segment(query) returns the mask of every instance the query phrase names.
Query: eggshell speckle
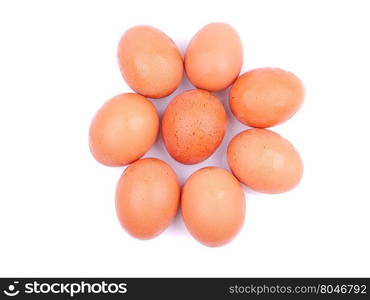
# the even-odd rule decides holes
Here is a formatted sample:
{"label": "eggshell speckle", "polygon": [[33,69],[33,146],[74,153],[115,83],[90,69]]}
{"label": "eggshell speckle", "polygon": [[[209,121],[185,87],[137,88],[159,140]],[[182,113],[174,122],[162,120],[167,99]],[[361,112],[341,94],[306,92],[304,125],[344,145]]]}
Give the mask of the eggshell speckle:
{"label": "eggshell speckle", "polygon": [[185,68],[187,76],[193,85],[201,89],[212,91],[219,91],[228,87],[236,79],[240,72],[243,61],[243,48],[238,34],[230,25],[223,23],[211,23],[202,28],[193,38],[189,44],[185,56]]}
{"label": "eggshell speckle", "polygon": [[237,119],[241,122],[252,127],[264,128],[274,126],[287,120],[293,116],[302,105],[304,98],[304,88],[302,83],[294,74],[277,68],[260,68],[245,73],[238,78],[231,89],[229,99],[231,110]]}
{"label": "eggshell speckle", "polygon": [[190,176],[184,185],[181,198],[181,205],[182,213],[186,226],[195,239],[204,244],[213,247],[223,245],[232,240],[240,230],[244,221],[245,213],[245,198],[243,190],[240,184],[234,176],[222,168],[208,167],[197,171]]}
{"label": "eggshell speckle", "polygon": [[156,110],[153,104],[144,97],[138,94],[130,93],[118,95],[105,103],[96,114],[91,123],[89,134],[89,143],[91,151],[96,160],[103,164],[110,166],[122,166],[130,163],[138,159],[148,151],[155,141],[159,130],[159,118]]}
{"label": "eggshell speckle", "polygon": [[251,129],[242,132],[235,136],[229,144],[227,154],[228,163],[235,176],[242,182],[254,190],[265,193],[278,193],[285,192],[293,188],[300,182],[303,172],[303,164],[299,154],[292,144],[278,134],[272,131],[264,129]]}
{"label": "eggshell speckle", "polygon": [[162,135],[167,150],[174,159],[184,164],[193,164],[201,162],[210,156],[217,148],[220,144],[225,134],[227,122],[227,116],[223,106],[217,97],[206,91],[193,89],[180,94],[173,99],[165,110],[162,120]]}
{"label": "eggshell speckle", "polygon": [[145,96],[153,98],[161,98],[170,95],[180,84],[183,74],[183,62],[181,54],[172,40],[161,31],[151,26],[135,26],[124,33],[119,43],[118,52],[118,57],[120,69],[123,76],[130,87],[137,92]]}
{"label": "eggshell speckle", "polygon": [[137,238],[142,239],[149,239],[156,236],[166,229],[176,215],[178,209],[180,197],[180,187],[176,175],[169,165],[159,159],[153,158],[146,158],[137,161],[125,169],[117,185],[116,194],[116,209],[118,218],[122,226],[128,233]]}

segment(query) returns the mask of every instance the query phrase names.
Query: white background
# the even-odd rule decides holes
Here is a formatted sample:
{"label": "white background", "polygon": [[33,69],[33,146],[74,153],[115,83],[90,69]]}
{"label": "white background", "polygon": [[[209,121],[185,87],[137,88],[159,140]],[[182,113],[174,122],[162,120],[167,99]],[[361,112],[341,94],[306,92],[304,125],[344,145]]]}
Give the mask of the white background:
{"label": "white background", "polygon": [[[369,1],[129,1],[0,1],[0,276],[370,276],[370,177],[369,140],[370,86]],[[141,241],[130,237],[120,226],[115,215],[114,202],[115,185],[124,168],[106,167],[95,162],[88,149],[88,129],[94,113],[106,100],[119,93],[131,91],[120,76],[116,56],[117,43],[122,33],[133,25],[149,24],[162,30],[172,38],[183,53],[192,36],[204,25],[215,20],[229,23],[241,34],[245,52],[244,71],[257,67],[274,66],[294,72],[305,84],[307,93],[303,107],[291,120],[273,129],[291,141],[301,153],[306,168],[301,184],[293,191],[278,195],[264,195],[245,189],[247,198],[247,214],[243,229],[234,241],[222,248],[208,248],[195,241],[187,232],[179,215],[166,232],[153,240]],[[226,106],[230,122],[224,142],[213,156],[201,164],[190,166],[181,165],[168,156],[160,139],[146,155],[159,157],[173,166],[182,183],[194,171],[204,166],[213,165],[227,168],[225,153],[227,144],[236,133],[247,128],[232,118],[227,103],[228,91],[217,94]],[[182,90],[192,88],[185,78],[180,88],[171,97],[152,101],[161,113],[173,96]]]}

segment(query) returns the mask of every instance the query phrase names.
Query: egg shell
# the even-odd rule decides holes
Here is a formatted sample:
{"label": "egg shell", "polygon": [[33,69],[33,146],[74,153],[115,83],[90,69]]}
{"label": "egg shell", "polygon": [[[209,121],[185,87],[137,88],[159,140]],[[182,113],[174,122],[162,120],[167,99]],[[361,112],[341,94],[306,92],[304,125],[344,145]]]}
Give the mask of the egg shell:
{"label": "egg shell", "polygon": [[119,43],[118,52],[118,59],[121,72],[128,85],[135,91],[147,97],[156,98],[161,98],[170,95],[180,84],[183,74],[183,60],[181,54],[172,40],[161,31],[153,27],[141,25],[133,27],[124,33]]}
{"label": "egg shell", "polygon": [[230,92],[229,99],[230,107],[232,112],[239,121],[249,126],[253,127],[264,128],[274,126],[287,120],[293,116],[299,109],[303,103],[305,91],[302,82],[292,73],[276,68],[259,68],[245,73],[239,77],[233,85]]}
{"label": "egg shell", "polygon": [[169,165],[159,159],[153,158],[146,158],[137,161],[126,168],[119,180],[116,191],[116,210],[118,218],[123,228],[131,235],[139,239],[150,239],[156,236],[166,229],[177,214],[180,198],[180,187],[175,173]]}
{"label": "egg shell", "polygon": [[275,132],[265,129],[250,129],[240,133],[234,137],[228,145],[227,156],[229,165],[234,175],[242,182],[254,190],[265,193],[281,193],[292,189],[300,182],[303,172],[303,164],[300,155],[291,143]]}
{"label": "egg shell", "polygon": [[91,152],[97,161],[108,166],[122,166],[130,163],[138,159],[146,153],[155,141],[158,134],[159,126],[159,119],[158,114],[153,104],[144,97],[138,94],[130,93],[125,93],[114,97],[105,103],[96,114],[91,123],[89,134],[89,144]]}
{"label": "egg shell", "polygon": [[198,88],[210,91],[220,91],[232,84],[239,74],[243,63],[243,50],[241,41],[239,35],[230,25],[223,23],[212,23],[205,26],[200,30],[196,34],[190,42],[185,53],[185,69],[188,77],[192,84]]}
{"label": "egg shell", "polygon": [[193,164],[198,163],[206,159],[215,151],[222,141],[225,134],[227,123],[227,116],[224,107],[217,97],[206,91],[194,89],[182,93],[176,96],[169,104],[164,113],[162,120],[162,136],[167,150],[174,159],[184,164]]}
{"label": "egg shell", "polygon": [[240,230],[244,221],[245,213],[245,196],[242,187],[236,178],[230,173],[222,168],[212,167],[206,167],[195,172],[188,178],[182,190],[181,203],[181,207],[182,213],[186,227],[196,240],[207,246],[214,247],[224,245],[233,239]]}

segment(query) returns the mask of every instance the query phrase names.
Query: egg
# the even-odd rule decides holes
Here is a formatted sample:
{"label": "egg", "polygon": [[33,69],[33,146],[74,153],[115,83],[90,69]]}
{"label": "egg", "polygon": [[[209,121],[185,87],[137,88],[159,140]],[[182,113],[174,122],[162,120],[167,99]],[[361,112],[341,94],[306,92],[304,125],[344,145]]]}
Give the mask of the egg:
{"label": "egg", "polygon": [[274,126],[287,120],[293,116],[302,105],[304,98],[304,88],[302,82],[292,73],[276,68],[260,68],[245,73],[239,77],[233,85],[230,92],[229,99],[230,107],[232,112],[239,121],[249,126],[253,127],[264,128]]}
{"label": "egg", "polygon": [[281,193],[292,189],[300,182],[303,172],[303,164],[300,155],[291,143],[275,132],[265,129],[250,129],[240,133],[234,137],[228,145],[227,154],[228,163],[233,173],[240,181],[254,190],[265,193]]}
{"label": "egg", "polygon": [[128,85],[135,91],[147,97],[156,98],[161,98],[170,95],[180,84],[183,74],[183,62],[182,57],[174,42],[161,31],[153,27],[141,25],[133,27],[124,33],[119,43],[118,52],[118,59],[121,72]]}
{"label": "egg", "polygon": [[150,239],[156,236],[166,229],[176,215],[178,209],[180,198],[180,187],[175,173],[167,163],[155,158],[146,158],[137,161],[126,168],[119,180],[116,191],[116,210],[119,221],[123,228],[131,235],[139,239]]}
{"label": "egg", "polygon": [[169,154],[176,160],[184,164],[193,164],[198,163],[208,158],[217,148],[220,144],[225,134],[227,122],[227,116],[224,107],[217,97],[206,91],[194,89],[182,93],[175,97],[166,108],[162,120],[162,135],[165,146]]}
{"label": "egg", "polygon": [[156,140],[159,128],[159,118],[156,110],[153,104],[143,96],[133,93],[125,93],[114,97],[105,103],[96,114],[91,123],[89,134],[89,144],[91,152],[97,161],[108,166],[122,166],[130,163],[138,159],[146,153]]}
{"label": "egg", "polygon": [[245,213],[245,198],[243,190],[237,179],[227,171],[221,168],[213,167],[206,167],[195,172],[188,178],[182,190],[181,203],[181,208],[184,221],[187,228],[194,238],[205,245],[212,247],[224,245],[233,239],[240,230],[244,221]]}
{"label": "egg", "polygon": [[225,89],[236,79],[240,72],[243,61],[243,50],[241,41],[239,35],[230,25],[223,23],[212,23],[207,25],[200,30],[196,34],[190,42],[185,53],[185,69],[188,77],[192,84],[198,88],[210,91],[219,91]]}

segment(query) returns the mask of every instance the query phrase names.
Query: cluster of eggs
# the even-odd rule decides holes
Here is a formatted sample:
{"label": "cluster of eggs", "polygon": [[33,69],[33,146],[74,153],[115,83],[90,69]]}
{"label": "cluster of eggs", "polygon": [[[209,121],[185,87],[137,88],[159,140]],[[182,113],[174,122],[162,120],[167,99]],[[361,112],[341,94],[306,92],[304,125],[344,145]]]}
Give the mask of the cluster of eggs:
{"label": "cluster of eggs", "polygon": [[[125,32],[119,42],[118,59],[121,72],[127,83],[136,93],[126,93],[113,97],[100,108],[92,121],[89,134],[89,143],[91,151],[96,160],[108,166],[122,166],[130,164],[119,179],[116,192],[116,209],[120,223],[131,235],[140,239],[150,239],[162,232],[174,218],[180,206],[185,225],[196,239],[207,246],[220,246],[231,240],[239,231],[243,224],[245,213],[245,196],[241,183],[257,191],[267,193],[280,193],[290,190],[298,184],[302,176],[303,165],[299,154],[291,143],[278,134],[266,129],[289,119],[301,106],[304,96],[304,89],[300,80],[292,73],[276,68],[261,68],[246,72],[239,77],[243,61],[243,48],[239,35],[230,25],[222,23],[211,23],[202,28],[193,38],[187,48],[184,60],[174,42],[161,31],[149,26],[136,26]],[[196,164],[211,156],[223,140],[227,126],[227,115],[221,101],[212,92],[224,90],[231,85],[229,104],[233,115],[241,122],[253,128],[237,134],[228,145],[227,158],[231,173],[224,169],[215,167],[202,168],[191,175],[181,189],[175,173],[168,164],[156,158],[140,159],[156,141],[160,127],[165,147],[173,158],[182,164]],[[169,95],[176,90],[182,80],[184,69],[189,80],[196,88],[177,95],[168,105],[161,120],[153,104],[147,98],[161,98]]]}

